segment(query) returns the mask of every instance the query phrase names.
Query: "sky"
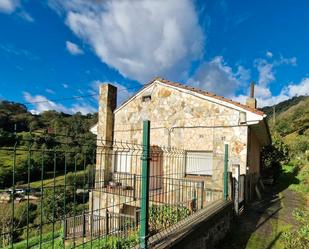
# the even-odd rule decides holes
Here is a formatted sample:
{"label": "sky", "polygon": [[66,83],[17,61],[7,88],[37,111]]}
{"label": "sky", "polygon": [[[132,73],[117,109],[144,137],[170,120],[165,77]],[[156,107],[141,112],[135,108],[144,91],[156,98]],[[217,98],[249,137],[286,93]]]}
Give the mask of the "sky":
{"label": "sky", "polygon": [[242,1],[238,0],[97,0],[0,0],[0,99],[24,103],[32,113],[37,113],[52,109],[68,113],[80,112],[84,114],[97,111],[97,93],[100,84],[109,83],[118,86],[119,104],[155,77],[159,76],[166,79],[193,86],[244,103],[249,91],[249,85],[252,80],[256,83],[255,94],[259,107],[271,105],[298,95],[309,95],[309,1],[305,0]]}

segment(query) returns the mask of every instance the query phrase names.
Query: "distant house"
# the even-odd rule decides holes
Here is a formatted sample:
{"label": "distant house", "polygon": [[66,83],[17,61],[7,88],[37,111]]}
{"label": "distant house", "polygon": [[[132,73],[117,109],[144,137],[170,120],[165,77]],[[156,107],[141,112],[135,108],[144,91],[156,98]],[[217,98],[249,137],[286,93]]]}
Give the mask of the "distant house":
{"label": "distant house", "polygon": [[[229,144],[229,171],[233,165],[239,165],[240,173],[251,179],[250,185],[254,186],[260,174],[260,155],[262,147],[271,143],[271,139],[265,114],[256,108],[256,101],[254,97],[253,90],[245,105],[202,90],[159,78],[155,78],[120,106],[116,108],[117,94],[117,88],[111,85],[100,85],[99,112],[99,121],[91,130],[98,137],[98,150],[103,141],[126,141],[133,144],[142,143],[142,121],[146,119],[151,120],[150,140],[156,151],[160,151],[160,147],[174,147],[185,151],[184,157],[176,165],[162,161],[155,164],[156,158],[150,165],[150,175],[154,177],[169,175],[177,170],[173,178],[190,179],[197,179],[205,182],[205,188],[222,186],[224,144]],[[130,160],[124,160],[130,152],[130,148],[119,153],[114,153],[111,159],[104,158],[97,156],[97,170],[105,170],[102,174],[105,183],[112,179],[114,175],[122,173],[140,175],[140,163],[134,163]],[[92,196],[93,200],[92,205],[97,207],[100,203],[101,207],[111,200],[107,196],[93,190]],[[150,191],[163,187],[164,181],[150,181]],[[190,156],[202,158],[197,162],[189,160]],[[247,190],[247,198],[251,195],[250,191],[254,191],[254,187]],[[96,181],[100,180],[97,175]]]}

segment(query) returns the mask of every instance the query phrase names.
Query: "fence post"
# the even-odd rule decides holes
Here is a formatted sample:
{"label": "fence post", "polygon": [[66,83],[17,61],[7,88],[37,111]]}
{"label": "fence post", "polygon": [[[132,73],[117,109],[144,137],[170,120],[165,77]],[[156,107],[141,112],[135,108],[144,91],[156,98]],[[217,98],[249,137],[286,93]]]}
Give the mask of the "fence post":
{"label": "fence post", "polygon": [[204,181],[201,181],[200,185],[201,189],[201,209],[203,209],[204,195]]}
{"label": "fence post", "polygon": [[136,174],[134,174],[133,177],[133,200],[136,200]]}
{"label": "fence post", "polygon": [[108,209],[106,209],[105,224],[106,228],[105,226],[106,234],[107,236],[109,233],[109,213]]}
{"label": "fence post", "polygon": [[224,199],[227,200],[228,198],[228,144],[225,144],[225,148],[224,161],[224,187],[223,191],[224,195]]}
{"label": "fence post", "polygon": [[83,237],[87,236],[86,235],[86,215],[84,210],[83,212]]}
{"label": "fence post", "polygon": [[143,249],[149,248],[147,247],[148,233],[148,220],[149,198],[149,163],[150,159],[149,155],[150,149],[150,121],[146,119],[143,123],[143,151],[141,159],[142,161],[142,165],[141,194],[141,205],[140,232],[140,247]]}

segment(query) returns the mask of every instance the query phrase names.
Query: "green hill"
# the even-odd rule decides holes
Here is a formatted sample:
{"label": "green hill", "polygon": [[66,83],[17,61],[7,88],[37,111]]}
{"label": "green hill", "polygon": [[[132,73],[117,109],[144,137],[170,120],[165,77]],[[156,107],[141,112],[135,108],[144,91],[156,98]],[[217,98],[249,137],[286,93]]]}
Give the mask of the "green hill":
{"label": "green hill", "polygon": [[[299,154],[303,153],[309,149],[309,96],[299,96],[280,103],[276,105],[272,106],[265,107],[262,109],[268,116],[270,126],[272,133],[276,133],[280,135],[283,139],[289,146],[291,150],[294,154]],[[275,118],[273,115],[275,109]]]}
{"label": "green hill", "polygon": [[[89,164],[93,163],[93,152],[96,147],[96,138],[88,129],[97,122],[97,114],[90,114],[84,115],[77,113],[70,115],[53,111],[45,111],[39,115],[35,115],[28,111],[25,105],[7,101],[0,101],[0,188],[10,187],[12,182],[13,146],[17,142],[15,181],[19,184],[25,183],[29,165],[31,164],[30,171],[31,181],[36,181],[40,179],[40,173],[42,162],[42,149],[55,149],[62,151],[71,152],[67,157],[68,163],[68,171],[72,171],[74,167],[74,156],[78,155],[77,161],[79,170],[83,168],[83,163]],[[44,179],[51,177],[49,173],[53,171],[53,156],[51,152],[47,152],[44,157]],[[57,156],[58,164],[63,166],[64,156],[58,152]],[[29,164],[29,147],[33,150],[31,157],[31,161]],[[63,168],[57,170],[57,175],[63,174]]]}

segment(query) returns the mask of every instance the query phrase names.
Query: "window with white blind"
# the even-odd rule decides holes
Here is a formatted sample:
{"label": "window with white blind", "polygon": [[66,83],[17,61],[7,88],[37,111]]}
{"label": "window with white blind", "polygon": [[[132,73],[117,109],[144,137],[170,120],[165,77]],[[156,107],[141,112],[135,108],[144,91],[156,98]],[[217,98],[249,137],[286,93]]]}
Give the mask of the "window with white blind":
{"label": "window with white blind", "polygon": [[213,173],[213,154],[212,152],[198,151],[187,151],[186,154],[186,174],[191,175],[212,175]]}
{"label": "window with white blind", "polygon": [[115,172],[126,173],[130,173],[131,169],[131,166],[132,156],[129,151],[123,151],[121,152],[116,152],[114,156],[114,170]]}

